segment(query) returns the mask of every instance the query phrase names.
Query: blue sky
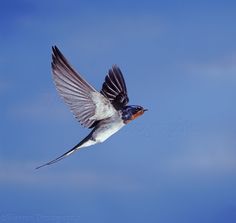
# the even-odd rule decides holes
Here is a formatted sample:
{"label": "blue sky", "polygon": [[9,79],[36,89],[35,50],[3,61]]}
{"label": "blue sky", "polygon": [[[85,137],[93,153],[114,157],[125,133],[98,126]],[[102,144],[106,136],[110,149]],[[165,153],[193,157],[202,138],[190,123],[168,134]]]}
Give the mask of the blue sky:
{"label": "blue sky", "polygon": [[[235,103],[236,91],[236,56],[235,1],[123,1],[20,1],[1,1],[0,14],[0,95],[1,99],[0,156],[0,222],[160,222],[164,223],[205,222],[236,222],[236,107]],[[150,109],[147,113],[124,128],[104,143],[81,151],[55,165],[36,171],[35,167],[63,153],[79,142],[89,131],[80,126],[58,95],[52,81],[50,65],[52,45],[57,45],[75,68],[79,70],[87,80],[99,90],[108,69],[114,64],[118,64],[123,72],[125,77],[131,104],[139,104]]]}

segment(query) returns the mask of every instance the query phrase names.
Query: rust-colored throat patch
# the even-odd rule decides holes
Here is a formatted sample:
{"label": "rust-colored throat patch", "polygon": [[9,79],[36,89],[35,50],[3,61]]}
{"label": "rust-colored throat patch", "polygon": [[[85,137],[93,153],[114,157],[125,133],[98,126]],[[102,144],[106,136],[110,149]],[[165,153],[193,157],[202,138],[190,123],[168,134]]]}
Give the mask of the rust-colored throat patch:
{"label": "rust-colored throat patch", "polygon": [[130,119],[124,122],[126,123],[126,124],[135,119],[144,114],[144,110],[141,110],[132,115]]}

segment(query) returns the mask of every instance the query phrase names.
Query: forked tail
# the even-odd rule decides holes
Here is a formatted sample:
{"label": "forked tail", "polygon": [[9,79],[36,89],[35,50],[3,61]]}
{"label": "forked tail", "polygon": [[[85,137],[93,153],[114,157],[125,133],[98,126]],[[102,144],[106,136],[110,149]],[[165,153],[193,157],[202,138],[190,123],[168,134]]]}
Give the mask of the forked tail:
{"label": "forked tail", "polygon": [[93,131],[79,143],[71,149],[65,153],[53,160],[49,162],[35,168],[35,169],[39,169],[45,166],[53,164],[65,158],[81,148],[85,142],[86,143],[89,139],[90,141],[91,136],[93,132]]}

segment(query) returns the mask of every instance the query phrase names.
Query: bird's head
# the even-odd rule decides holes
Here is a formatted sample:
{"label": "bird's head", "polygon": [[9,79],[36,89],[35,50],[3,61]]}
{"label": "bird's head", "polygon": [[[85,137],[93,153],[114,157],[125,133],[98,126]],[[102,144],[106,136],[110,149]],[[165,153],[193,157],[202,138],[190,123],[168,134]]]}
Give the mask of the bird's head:
{"label": "bird's head", "polygon": [[123,119],[125,124],[126,124],[131,121],[144,114],[144,112],[148,110],[149,109],[145,109],[141,106],[135,105],[130,105],[132,106],[127,106],[123,109],[122,114],[122,119]]}

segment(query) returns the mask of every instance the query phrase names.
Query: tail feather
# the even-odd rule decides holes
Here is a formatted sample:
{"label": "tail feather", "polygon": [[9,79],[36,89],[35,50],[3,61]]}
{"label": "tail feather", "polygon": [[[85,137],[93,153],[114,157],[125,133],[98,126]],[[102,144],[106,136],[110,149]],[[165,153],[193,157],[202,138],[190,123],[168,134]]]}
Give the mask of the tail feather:
{"label": "tail feather", "polygon": [[34,169],[39,169],[46,166],[53,164],[65,158],[70,155],[76,151],[81,148],[84,143],[91,139],[91,134],[92,136],[93,130],[90,134],[79,143],[71,149],[65,153],[53,160],[37,167]]}
{"label": "tail feather", "polygon": [[80,148],[77,148],[77,145],[76,148],[74,148],[65,153],[53,160],[49,162],[35,168],[35,169],[39,169],[45,166],[53,164],[65,158],[73,153]]}

